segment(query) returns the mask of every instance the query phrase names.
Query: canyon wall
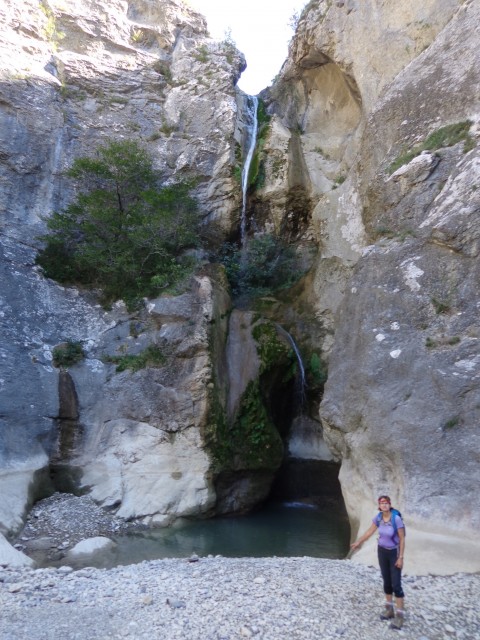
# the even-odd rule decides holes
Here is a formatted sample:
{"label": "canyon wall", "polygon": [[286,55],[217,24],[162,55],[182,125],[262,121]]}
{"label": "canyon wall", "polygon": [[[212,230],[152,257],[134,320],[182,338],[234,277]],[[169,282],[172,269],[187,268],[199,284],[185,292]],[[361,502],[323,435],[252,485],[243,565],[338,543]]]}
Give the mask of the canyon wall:
{"label": "canyon wall", "polygon": [[[183,290],[146,301],[132,312],[120,299],[107,310],[99,304],[98,292],[62,286],[47,278],[34,262],[49,215],[71,203],[77,193],[75,183],[65,173],[76,158],[94,155],[99,145],[111,140],[134,140],[148,151],[164,184],[190,180],[209,248],[238,233],[242,194],[237,176],[252,124],[245,95],[235,87],[246,61],[231,41],[210,40],[203,17],[178,0],[89,1],[31,0],[21,4],[11,1],[2,4],[0,45],[3,63],[0,85],[1,276],[0,477],[0,532],[12,538],[21,528],[31,503],[55,491],[88,494],[114,517],[146,526],[164,526],[183,516],[195,517],[247,510],[266,497],[283,453],[283,442],[267,414],[259,378],[276,365],[292,368],[287,346],[279,341],[280,360],[261,361],[255,354],[260,345],[248,334],[254,363],[251,379],[243,376],[234,359],[245,333],[241,313],[230,316],[232,304],[223,269],[210,263],[206,249],[198,252],[198,269]],[[70,345],[82,348],[77,362],[58,362],[56,354]],[[268,344],[276,343],[275,331],[268,325]],[[264,327],[257,328],[260,342],[266,342]],[[267,385],[277,384],[272,373]]]}
{"label": "canyon wall", "polygon": [[[408,521],[406,571],[413,572],[478,571],[479,485],[480,329],[478,318],[479,281],[480,153],[478,144],[480,115],[479,5],[471,1],[381,2],[351,0],[343,2],[310,2],[302,15],[286,61],[274,85],[263,94],[272,120],[261,154],[266,177],[255,198],[267,214],[264,223],[282,230],[295,212],[291,194],[303,190],[303,225],[296,226],[296,243],[313,239],[319,245],[319,257],[302,293],[324,330],[323,352],[328,361],[328,378],[320,410],[326,441],[334,457],[341,462],[340,480],[354,535],[369,527],[378,494],[389,493]],[[353,557],[374,563],[373,542]]]}
{"label": "canyon wall", "polygon": [[[184,294],[154,301],[145,309],[129,314],[122,302],[105,311],[92,293],[61,286],[45,278],[34,262],[48,215],[70,203],[76,191],[64,172],[77,157],[94,154],[98,145],[108,140],[135,139],[149,151],[164,182],[193,179],[201,217],[228,233],[237,225],[241,195],[233,173],[235,147],[242,141],[242,119],[236,103],[243,99],[234,86],[246,62],[232,44],[209,39],[204,18],[176,0],[52,2],[31,0],[20,3],[8,0],[0,7],[2,64],[0,86],[1,277],[0,476],[0,532],[17,532],[30,503],[52,490],[52,477],[63,490],[89,491],[104,506],[112,507],[124,518],[168,523],[176,515],[205,513],[215,502],[210,459],[202,447],[203,431],[210,415],[209,386],[213,369],[211,343],[225,341],[229,296],[216,270],[198,273]],[[111,358],[141,355],[152,344],[164,353],[167,363],[161,368],[117,372]],[[85,359],[67,370],[54,366],[54,349],[69,341],[82,343]]]}

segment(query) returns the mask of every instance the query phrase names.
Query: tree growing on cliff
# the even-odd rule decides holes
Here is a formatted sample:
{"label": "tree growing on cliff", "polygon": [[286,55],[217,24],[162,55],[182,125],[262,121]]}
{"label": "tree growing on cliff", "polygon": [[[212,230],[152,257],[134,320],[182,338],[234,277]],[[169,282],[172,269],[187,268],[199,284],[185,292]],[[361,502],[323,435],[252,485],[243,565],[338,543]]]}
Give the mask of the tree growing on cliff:
{"label": "tree growing on cliff", "polygon": [[164,289],[175,284],[191,270],[192,260],[185,255],[186,249],[194,247],[198,242],[196,202],[189,195],[191,186],[185,182],[162,187],[151,157],[138,143],[131,141],[113,141],[98,148],[94,157],[85,157],[77,159],[67,174],[76,180],[80,188],[76,199],[63,211],[54,213],[47,221],[49,233],[42,237],[46,245],[38,254],[37,261],[47,276],[63,283],[78,284],[101,289],[103,302],[108,303],[121,298],[132,308],[140,297],[156,295]]}

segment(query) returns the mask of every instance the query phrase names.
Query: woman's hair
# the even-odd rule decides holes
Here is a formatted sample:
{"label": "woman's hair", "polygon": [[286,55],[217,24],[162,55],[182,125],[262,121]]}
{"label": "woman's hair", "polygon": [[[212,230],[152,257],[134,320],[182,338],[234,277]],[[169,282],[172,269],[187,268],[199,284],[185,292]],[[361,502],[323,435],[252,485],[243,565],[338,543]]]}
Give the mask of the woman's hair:
{"label": "woman's hair", "polygon": [[389,496],[385,495],[381,495],[380,497],[379,495],[378,502],[381,500],[387,501],[391,506],[391,500]]}

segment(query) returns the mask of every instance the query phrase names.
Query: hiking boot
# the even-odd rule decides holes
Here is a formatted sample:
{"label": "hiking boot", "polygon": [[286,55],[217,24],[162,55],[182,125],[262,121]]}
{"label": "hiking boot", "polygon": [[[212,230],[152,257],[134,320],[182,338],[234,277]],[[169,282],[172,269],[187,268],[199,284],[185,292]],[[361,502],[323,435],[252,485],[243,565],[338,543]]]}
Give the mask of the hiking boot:
{"label": "hiking boot", "polygon": [[404,622],[404,616],[397,613],[393,620],[390,624],[390,628],[396,630],[401,630],[403,626]]}
{"label": "hiking boot", "polygon": [[389,620],[394,619],[395,615],[394,612],[394,608],[393,604],[391,605],[385,605],[384,612],[380,615],[380,619],[383,620]]}

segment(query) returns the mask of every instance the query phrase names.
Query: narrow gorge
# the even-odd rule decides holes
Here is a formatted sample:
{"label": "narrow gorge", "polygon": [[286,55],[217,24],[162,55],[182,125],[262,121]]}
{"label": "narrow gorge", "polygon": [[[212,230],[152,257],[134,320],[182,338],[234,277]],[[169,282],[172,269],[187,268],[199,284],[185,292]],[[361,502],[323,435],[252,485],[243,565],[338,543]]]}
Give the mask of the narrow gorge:
{"label": "narrow gorge", "polygon": [[[31,563],[18,539],[33,504],[57,491],[91,498],[107,517],[148,528],[166,527],[181,519],[247,513],[278,492],[288,496],[297,461],[309,461],[320,481],[304,497],[316,504],[333,502],[348,515],[352,536],[369,526],[377,496],[387,492],[405,515],[408,528],[407,573],[480,572],[479,514],[480,446],[479,256],[480,246],[480,5],[474,0],[344,0],[311,0],[300,14],[286,60],[272,84],[257,96],[246,96],[236,85],[247,62],[231,40],[212,40],[203,17],[180,0],[5,0],[0,10],[1,79],[0,84],[0,323],[0,564]],[[154,295],[105,303],[99,290],[50,279],[38,261],[50,218],[79,198],[79,184],[67,172],[79,158],[98,158],[98,150],[114,141],[141,144],[165,187],[186,183],[196,204],[199,243],[181,254],[196,266],[180,285]],[[374,548],[367,545],[354,559],[374,565]]]}

